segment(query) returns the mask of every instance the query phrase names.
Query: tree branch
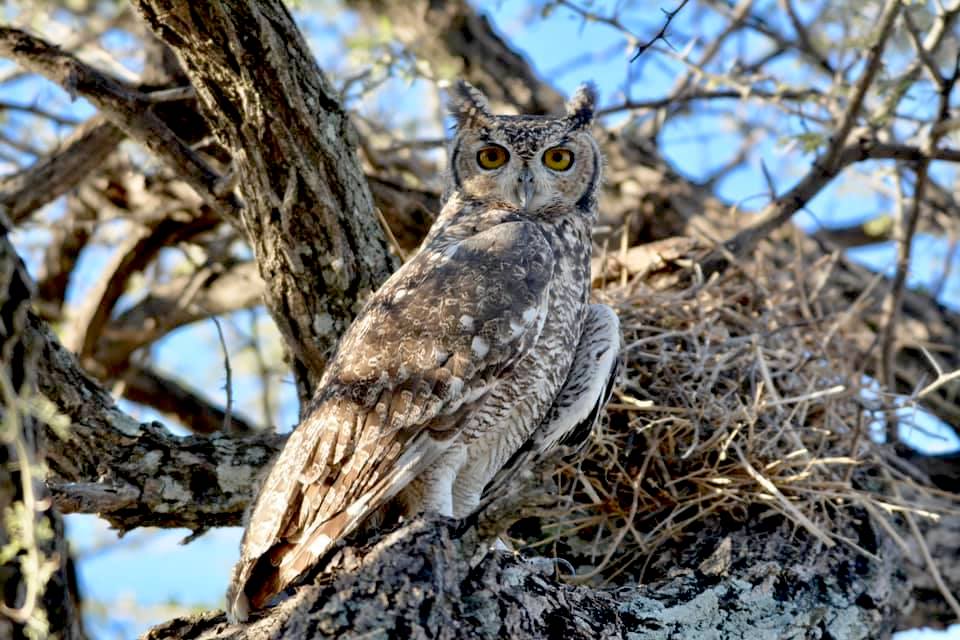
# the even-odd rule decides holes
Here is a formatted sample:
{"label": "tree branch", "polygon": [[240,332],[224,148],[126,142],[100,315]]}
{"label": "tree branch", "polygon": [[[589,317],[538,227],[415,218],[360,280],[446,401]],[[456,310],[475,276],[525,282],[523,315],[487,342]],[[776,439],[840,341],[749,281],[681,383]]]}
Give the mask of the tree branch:
{"label": "tree branch", "polygon": [[196,392],[150,368],[133,365],[123,373],[123,396],[132,401],[155,409],[173,418],[195,434],[204,435],[223,432],[237,436],[249,435],[262,430],[254,425],[251,421],[231,409],[229,428],[225,428],[226,411],[212,404]]}
{"label": "tree branch", "polygon": [[772,231],[786,222],[836,176],[843,167],[864,154],[863,145],[846,145],[847,139],[859,113],[865,96],[880,66],[883,50],[901,6],[901,0],[886,0],[875,39],[868,51],[866,66],[853,88],[849,103],[831,137],[825,152],[815,160],[811,169],[798,184],[766,207],[760,216],[760,220],[723,243],[722,249],[712,253],[701,262],[701,268],[706,276],[726,268],[729,255],[742,256],[750,252],[760,240],[768,236]]}
{"label": "tree branch", "polygon": [[72,272],[82,251],[89,241],[96,219],[96,212],[76,197],[68,198],[64,218],[51,228],[52,241],[45,251],[37,285],[37,295],[34,301],[41,316],[47,321],[58,321],[62,319],[63,307]]}
{"label": "tree branch", "polygon": [[441,209],[440,194],[423,189],[417,189],[374,175],[368,175],[368,181],[376,204],[382,212],[394,236],[405,251],[412,252],[417,248]]}
{"label": "tree branch", "polygon": [[208,209],[202,208],[196,215],[188,215],[186,220],[165,216],[149,224],[133,236],[117,253],[112,264],[102,272],[99,285],[90,295],[87,303],[73,321],[69,339],[65,339],[67,346],[77,354],[86,367],[92,354],[116,303],[125,290],[129,278],[146,267],[161,249],[213,229],[221,222],[220,218]]}
{"label": "tree branch", "polygon": [[0,511],[4,520],[0,530],[0,545],[4,552],[0,565],[0,634],[4,637],[60,637],[69,640],[80,640],[85,636],[79,614],[78,590],[60,515],[47,506],[47,496],[38,474],[45,451],[39,433],[43,427],[30,405],[36,391],[36,364],[41,354],[27,326],[32,287],[25,268],[6,236],[9,230],[4,220],[0,225],[0,324],[0,424]]}
{"label": "tree branch", "polygon": [[834,163],[828,171],[821,162],[815,161],[813,167],[794,187],[767,206],[760,214],[760,220],[739,232],[723,244],[723,250],[713,252],[701,261],[701,268],[706,275],[726,269],[729,255],[741,257],[752,251],[761,240],[768,237],[777,228],[784,224],[835,178],[841,170],[854,163],[869,160],[893,159],[914,162],[937,160],[960,162],[960,152],[950,149],[937,149],[925,150],[909,145],[885,143],[876,143],[864,140],[846,146],[836,153]]}
{"label": "tree branch", "polygon": [[796,11],[792,0],[780,0],[779,5],[786,11],[798,40],[799,47],[808,54],[812,60],[816,60],[818,65],[825,70],[831,71],[832,67],[827,59],[813,44],[808,31],[801,21]]}
{"label": "tree branch", "polygon": [[253,262],[231,263],[201,267],[199,272],[175,278],[167,282],[155,285],[142,300],[110,320],[103,329],[93,353],[97,368],[102,368],[109,378],[120,373],[134,351],[154,342],[179,327],[213,316],[251,308],[263,303],[264,285]]}
{"label": "tree branch", "polygon": [[729,99],[741,101],[756,98],[766,100],[805,100],[822,94],[818,90],[811,88],[800,89],[796,90],[790,89],[771,91],[760,88],[751,88],[747,91],[739,89],[697,89],[683,90],[676,94],[657,99],[643,100],[631,100],[599,110],[598,115],[607,115],[629,110],[651,110],[669,107],[676,107],[690,102]]}
{"label": "tree branch", "polygon": [[207,437],[174,437],[160,423],[140,423],[117,408],[111,396],[80,369],[73,355],[63,348],[41,320],[30,313],[25,332],[37,344],[38,355],[38,388],[71,423],[64,439],[51,430],[46,430],[46,453],[49,470],[48,482],[56,507],[66,513],[76,512],[97,513],[122,532],[141,526],[182,527],[199,530],[214,526],[238,525],[256,487],[255,478],[273,459],[287,436],[261,432],[246,439],[217,434]]}
{"label": "tree branch", "polygon": [[[832,80],[837,73],[827,59],[814,50],[809,49],[787,37],[762,18],[752,14],[744,23],[753,30],[767,37],[782,50],[795,51],[812,63],[814,67]],[[736,11],[732,0],[708,0],[709,4],[720,11],[732,16]]]}
{"label": "tree branch", "polygon": [[76,128],[64,142],[62,147],[27,169],[0,179],[0,208],[6,207],[9,216],[14,223],[19,223],[31,213],[72,189],[94,170],[103,163],[124,138],[123,132],[100,116],[96,116]]}
{"label": "tree branch", "polygon": [[644,43],[639,44],[636,51],[629,61],[634,62],[648,49],[658,40],[662,40],[669,45],[669,43],[666,38],[667,31],[672,21],[676,16],[687,4],[689,0],[681,0],[674,10],[661,9],[665,17],[664,23],[658,33],[651,39]]}
{"label": "tree branch", "polygon": [[539,77],[528,62],[497,34],[489,20],[463,0],[454,0],[439,3],[420,0],[408,2],[394,2],[386,0],[349,0],[346,5],[359,12],[368,22],[375,24],[385,16],[394,27],[397,38],[420,59],[428,61],[435,69],[443,69],[452,76],[462,77],[482,91],[496,108],[508,106],[529,114],[557,113],[563,110],[563,97]]}
{"label": "tree branch", "polygon": [[[257,640],[269,638],[426,637],[445,640],[511,638],[588,640],[629,637],[644,640],[698,637],[706,628],[723,638],[834,637],[855,640],[884,637],[892,631],[891,622],[909,597],[894,566],[898,553],[885,548],[877,562],[858,556],[851,548],[838,546],[825,551],[785,526],[769,527],[760,534],[747,528],[725,532],[726,538],[706,536],[708,543],[689,550],[668,578],[651,584],[623,586],[615,591],[574,586],[557,581],[554,561],[489,550],[473,530],[465,533],[456,523],[415,520],[378,542],[358,560],[347,555],[336,577],[297,589],[294,595],[249,624],[235,626],[224,623],[223,613],[212,612],[174,620],[154,628],[144,637],[148,640]],[[877,546],[872,532],[853,533],[869,548]],[[809,575],[830,576],[837,579],[809,580]]]}
{"label": "tree branch", "polygon": [[79,94],[88,100],[117,126],[170,165],[227,220],[235,220],[241,204],[231,193],[219,194],[221,178],[202,158],[179,138],[151,109],[152,103],[146,96],[84,63],[73,55],[52,44],[18,29],[0,26],[0,55],[13,60],[31,72],[37,73],[60,85],[71,94]]}
{"label": "tree branch", "polygon": [[[951,77],[947,79],[938,78],[939,98],[938,112],[924,145],[924,158],[915,165],[916,178],[910,209],[905,219],[898,221],[896,267],[888,295],[884,301],[884,320],[879,338],[880,352],[880,380],[890,388],[896,388],[895,358],[898,346],[894,337],[900,314],[904,289],[911,260],[912,244],[917,227],[927,186],[930,157],[938,145],[943,132],[938,128],[939,124],[949,118],[951,93],[960,76],[960,54],[958,54]],[[887,442],[895,442],[899,438],[898,427],[899,422],[894,415],[887,419]]]}

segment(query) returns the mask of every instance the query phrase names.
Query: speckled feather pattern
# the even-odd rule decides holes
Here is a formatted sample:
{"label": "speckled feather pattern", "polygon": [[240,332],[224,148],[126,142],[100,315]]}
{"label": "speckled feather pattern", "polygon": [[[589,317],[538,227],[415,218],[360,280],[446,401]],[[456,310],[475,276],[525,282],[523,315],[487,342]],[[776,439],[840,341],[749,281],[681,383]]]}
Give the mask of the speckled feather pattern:
{"label": "speckled feather pattern", "polygon": [[[304,421],[295,430],[264,483],[250,517],[228,597],[228,614],[239,620],[310,570],[334,544],[391,503],[406,514],[432,510],[459,517],[475,508],[486,485],[539,430],[554,441],[586,418],[578,414],[595,407],[611,368],[590,342],[590,358],[578,354],[586,318],[590,278],[591,228],[596,218],[596,196],[602,164],[589,130],[594,96],[588,88],[577,94],[562,117],[493,116],[480,93],[462,83],[452,90],[459,130],[451,148],[451,178],[447,202],[419,252],[373,295],[343,338],[324,375]],[[554,175],[538,165],[543,149],[560,144],[569,146],[578,159],[573,171]],[[492,141],[508,149],[512,159],[502,171],[484,172],[474,165],[477,148]],[[516,171],[535,173],[537,199],[523,207],[516,201]],[[613,313],[602,316],[598,331],[610,353],[620,345]]]}

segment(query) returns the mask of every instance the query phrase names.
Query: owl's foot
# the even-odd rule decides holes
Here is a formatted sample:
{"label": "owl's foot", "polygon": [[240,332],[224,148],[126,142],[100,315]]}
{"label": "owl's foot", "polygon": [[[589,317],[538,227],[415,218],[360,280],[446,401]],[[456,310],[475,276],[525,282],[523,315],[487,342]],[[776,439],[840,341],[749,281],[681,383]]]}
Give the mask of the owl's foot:
{"label": "owl's foot", "polygon": [[523,563],[542,575],[572,577],[576,575],[576,571],[572,564],[565,558],[534,556],[522,558]]}

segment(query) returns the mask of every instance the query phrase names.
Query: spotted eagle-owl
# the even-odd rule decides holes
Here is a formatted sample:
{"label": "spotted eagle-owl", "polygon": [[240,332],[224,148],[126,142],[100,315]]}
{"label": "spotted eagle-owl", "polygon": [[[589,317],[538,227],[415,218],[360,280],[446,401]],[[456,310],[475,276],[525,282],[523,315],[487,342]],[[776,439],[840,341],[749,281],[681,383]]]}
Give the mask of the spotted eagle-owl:
{"label": "spotted eagle-owl", "polygon": [[340,342],[301,424],[295,429],[262,487],[250,517],[227,598],[228,615],[240,621],[320,563],[336,543],[388,508],[409,515],[431,511],[460,519],[476,508],[488,483],[530,452],[539,453],[574,436],[583,440],[607,400],[619,355],[619,324],[610,307],[588,303],[590,284],[591,230],[595,222],[603,161],[591,131],[596,90],[583,85],[559,117],[494,115],[482,93],[462,81],[451,88],[451,108],[457,127],[450,151],[446,204],[418,252],[373,295]]}

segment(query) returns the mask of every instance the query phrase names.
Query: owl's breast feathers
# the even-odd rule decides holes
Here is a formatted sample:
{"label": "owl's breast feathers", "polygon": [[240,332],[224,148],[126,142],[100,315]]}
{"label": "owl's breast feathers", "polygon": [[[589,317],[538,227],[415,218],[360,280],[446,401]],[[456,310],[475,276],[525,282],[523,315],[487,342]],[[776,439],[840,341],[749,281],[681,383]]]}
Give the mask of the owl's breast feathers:
{"label": "owl's breast feathers", "polygon": [[514,220],[497,224],[468,237],[438,236],[380,287],[346,333],[323,378],[306,418],[292,435],[265,482],[253,509],[228,597],[228,609],[233,619],[245,619],[250,607],[259,608],[303,574],[365,518],[393,497],[442,453],[459,432],[464,414],[483,400],[497,379],[512,367],[535,345],[544,323],[555,262],[552,246],[535,223]]}

